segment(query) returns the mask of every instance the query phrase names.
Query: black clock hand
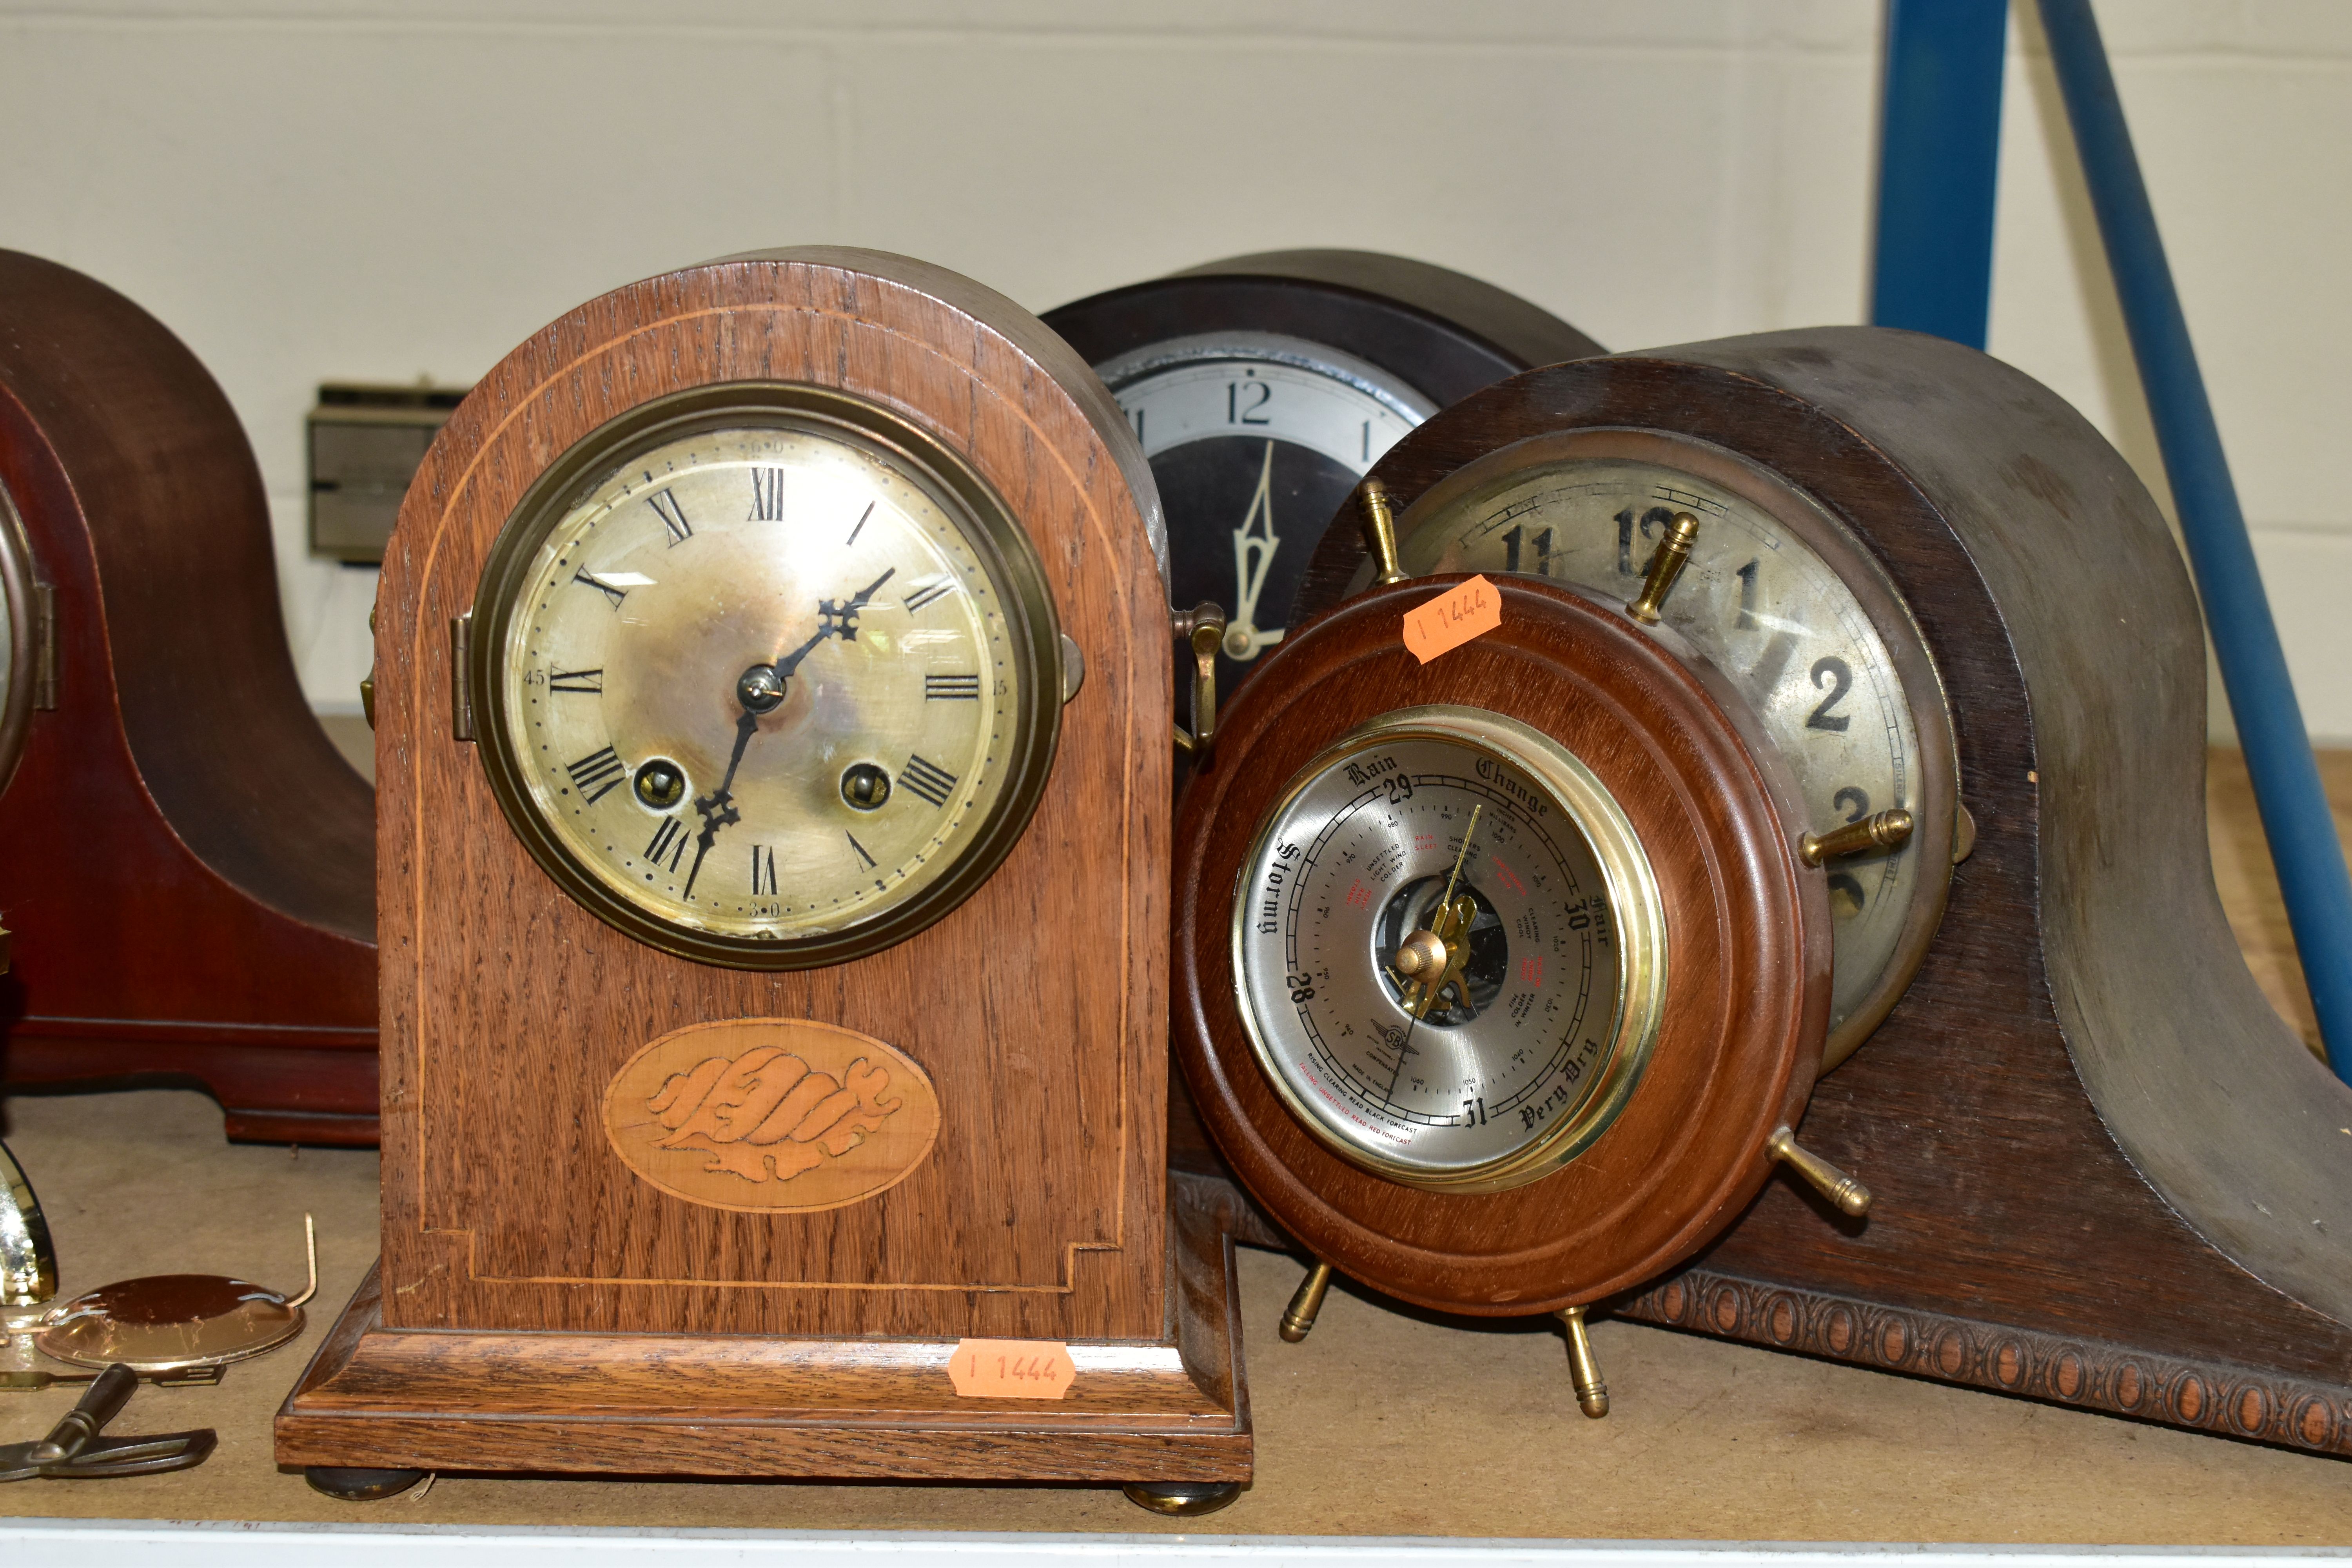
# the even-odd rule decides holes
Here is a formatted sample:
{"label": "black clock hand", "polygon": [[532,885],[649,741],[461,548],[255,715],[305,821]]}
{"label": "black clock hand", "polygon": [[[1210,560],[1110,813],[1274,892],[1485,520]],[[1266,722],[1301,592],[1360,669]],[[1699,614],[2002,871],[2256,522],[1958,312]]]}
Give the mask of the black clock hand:
{"label": "black clock hand", "polygon": [[689,900],[701,866],[721,828],[740,819],[732,803],[731,784],[757,727],[760,713],[747,704],[736,725],[736,736],[730,762],[719,787],[709,795],[698,797],[693,804],[704,821],[696,839],[696,853],[682,895]]}
{"label": "black clock hand", "polygon": [[727,770],[719,787],[709,795],[697,797],[694,805],[703,822],[696,841],[696,855],[681,896],[690,899],[700,868],[720,829],[741,819],[732,802],[731,786],[761,715],[781,704],[787,681],[803,661],[831,636],[855,639],[855,616],[896,573],[891,567],[843,605],[827,599],[819,603],[820,628],[797,648],[767,666],[752,666],[739,679],[735,693],[743,710],[737,722],[735,741]]}

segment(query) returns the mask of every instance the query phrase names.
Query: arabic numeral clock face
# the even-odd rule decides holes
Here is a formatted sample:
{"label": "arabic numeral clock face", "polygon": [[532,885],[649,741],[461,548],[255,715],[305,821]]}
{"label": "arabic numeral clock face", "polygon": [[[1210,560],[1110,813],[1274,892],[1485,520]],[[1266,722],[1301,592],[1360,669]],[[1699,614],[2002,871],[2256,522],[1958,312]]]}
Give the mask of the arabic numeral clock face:
{"label": "arabic numeral clock face", "polygon": [[1321,532],[1365,471],[1401,437],[1435,411],[1432,402],[1391,374],[1323,345],[1276,334],[1235,331],[1168,340],[1097,367],[1138,434],[1158,485],[1171,530],[1171,604],[1186,606],[1209,599],[1228,611],[1223,674],[1234,678],[1282,639],[1291,598]]}
{"label": "arabic numeral clock face", "polygon": [[1059,634],[1034,549],[1002,503],[949,453],[882,409],[810,388],[734,386],[663,400],[598,431],[552,468],[511,518],[486,571],[473,624],[475,702],[494,789],[527,847],[571,894],[621,930],[671,952],[740,967],[781,968],[838,962],[903,939],[953,909],[1003,858],[1034,808],[1058,732]]}
{"label": "arabic numeral clock face", "polygon": [[1304,769],[1263,825],[1236,892],[1234,937],[1244,1020],[1263,1069],[1292,1112],[1328,1147],[1351,1162],[1409,1185],[1438,1190],[1491,1191],[1534,1180],[1577,1155],[1605,1130],[1636,1087],[1656,1035],[1667,975],[1664,909],[1652,868],[1622,810],[1587,768],[1547,736],[1502,714],[1433,706],[1392,712],[1341,738]]}
{"label": "arabic numeral clock face", "polygon": [[1891,853],[1855,857],[1828,866],[1835,952],[1828,1064],[1843,1059],[1881,1020],[1916,969],[1941,916],[1952,856],[1958,784],[1949,716],[1925,643],[1884,572],[1824,510],[1771,475],[1717,447],[1641,432],[1592,431],[1520,441],[1463,468],[1418,499],[1400,521],[1402,562],[1410,573],[1500,572],[1545,576],[1623,601],[1636,597],[1656,546],[1679,512],[1698,521],[1689,563],[1665,601],[1661,617],[1730,679],[1792,771],[1816,833],[1897,806],[1914,814],[1915,836]]}

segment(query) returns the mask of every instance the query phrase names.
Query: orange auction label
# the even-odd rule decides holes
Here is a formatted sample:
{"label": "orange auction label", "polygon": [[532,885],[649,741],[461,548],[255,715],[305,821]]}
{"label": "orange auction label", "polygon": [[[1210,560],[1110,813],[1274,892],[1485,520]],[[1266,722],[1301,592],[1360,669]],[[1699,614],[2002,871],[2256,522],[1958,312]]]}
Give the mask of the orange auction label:
{"label": "orange auction label", "polygon": [[1478,574],[1405,613],[1402,637],[1406,647],[1423,665],[1475,637],[1498,628],[1501,623],[1500,593],[1487,578]]}
{"label": "orange auction label", "polygon": [[958,1396],[968,1398],[1059,1399],[1065,1396],[1076,1374],[1067,1345],[1051,1342],[967,1338],[959,1342],[948,1367]]}

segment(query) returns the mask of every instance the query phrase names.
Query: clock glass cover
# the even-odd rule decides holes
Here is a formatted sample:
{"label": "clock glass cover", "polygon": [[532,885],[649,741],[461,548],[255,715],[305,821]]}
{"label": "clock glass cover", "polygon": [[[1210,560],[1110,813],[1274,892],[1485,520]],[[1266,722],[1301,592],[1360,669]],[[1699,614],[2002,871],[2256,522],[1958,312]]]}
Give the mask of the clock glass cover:
{"label": "clock glass cover", "polygon": [[1654,1043],[1667,979],[1663,902],[1649,862],[1622,811],[1584,764],[1537,730],[1486,710],[1437,706],[1399,710],[1345,736],[1305,767],[1263,825],[1236,889],[1233,938],[1242,1015],[1261,1068],[1300,1122],[1343,1158],[1410,1185],[1490,1191],[1533,1180],[1575,1156],[1602,1132],[1634,1089]]}
{"label": "clock glass cover", "polygon": [[653,405],[583,442],[518,508],[485,574],[474,621],[477,711],[487,716],[485,753],[508,815],[535,855],[575,897],[631,934],[685,955],[755,968],[838,962],[902,938],[945,913],[1000,861],[1036,804],[1057,731],[1058,632],[1033,548],[1001,503],[949,454],[877,407],[814,388],[736,386]]}
{"label": "clock glass cover", "polygon": [[1274,333],[1229,331],[1163,341],[1097,367],[1143,446],[1169,517],[1228,519],[1232,550],[1175,551],[1171,563],[1171,603],[1181,607],[1213,600],[1228,612],[1222,675],[1230,681],[1281,638],[1297,583],[1325,528],[1363,473],[1404,434],[1436,411],[1433,402],[1390,373],[1323,345]]}

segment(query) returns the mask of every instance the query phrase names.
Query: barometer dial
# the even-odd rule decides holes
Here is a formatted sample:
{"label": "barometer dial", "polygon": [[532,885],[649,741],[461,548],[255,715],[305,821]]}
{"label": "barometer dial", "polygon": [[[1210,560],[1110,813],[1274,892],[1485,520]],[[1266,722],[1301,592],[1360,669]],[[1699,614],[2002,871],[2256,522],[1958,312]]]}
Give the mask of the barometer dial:
{"label": "barometer dial", "polygon": [[975,483],[952,484],[944,453],[918,454],[879,412],[781,389],[740,408],[650,417],[595,438],[566,468],[570,491],[520,508],[488,574],[477,621],[490,746],[505,803],[542,862],[608,919],[692,955],[762,967],[830,961],[856,945],[901,937],[946,910],[1001,855],[1034,802],[1054,732],[1058,679],[1050,604],[1018,531]]}
{"label": "barometer dial", "polygon": [[1572,584],[1620,601],[1634,599],[1659,543],[1677,513],[1697,520],[1689,562],[1664,602],[1660,616],[1731,681],[1794,774],[1811,830],[1820,833],[1899,807],[1918,825],[1910,839],[1891,850],[1843,858],[1828,867],[1836,955],[1827,1061],[1840,1061],[1881,1021],[1914,973],[1941,915],[1951,865],[1955,811],[1953,744],[1940,685],[1918,633],[1882,570],[1822,507],[1750,464],[1698,443],[1604,431],[1521,441],[1464,467],[1419,498],[1400,521],[1400,558],[1410,574],[1514,573]]}
{"label": "barometer dial", "polygon": [[1260,829],[1234,910],[1244,1019],[1262,1067],[1302,1123],[1342,1157],[1412,1186],[1488,1191],[1534,1179],[1580,1152],[1604,1130],[1637,1081],[1654,1037],[1667,966],[1662,907],[1651,867],[1621,809],[1582,763],[1544,735],[1500,714],[1467,707],[1432,707],[1394,712],[1344,738],[1308,765]]}

